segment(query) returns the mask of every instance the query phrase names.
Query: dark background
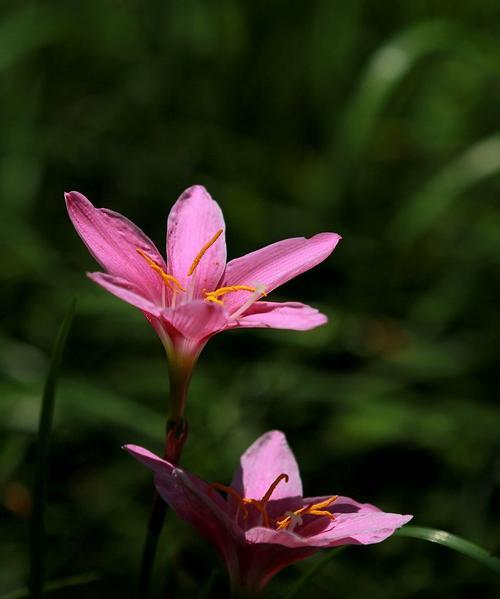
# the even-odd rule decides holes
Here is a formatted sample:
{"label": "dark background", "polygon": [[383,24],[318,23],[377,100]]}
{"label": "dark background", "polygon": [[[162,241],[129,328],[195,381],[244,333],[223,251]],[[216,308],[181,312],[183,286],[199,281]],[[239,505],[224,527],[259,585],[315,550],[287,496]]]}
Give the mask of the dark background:
{"label": "dark background", "polygon": [[[152,488],[150,475],[119,448],[130,441],[161,452],[168,384],[163,348],[140,312],[105,293],[84,276],[97,267],[72,228],[64,208],[63,190],[78,189],[96,204],[122,212],[137,223],[163,248],[166,215],[179,193],[193,183],[204,184],[225,211],[230,258],[283,238],[328,230],[342,233],[343,241],[328,261],[274,293],[272,299],[307,301],[329,315],[329,325],[309,333],[247,330],[222,334],[208,343],[195,374],[187,410],[191,430],[183,464],[208,479],[227,483],[242,451],[260,434],[272,428],[284,429],[301,465],[306,493],[316,495],[340,492],[396,512],[415,514],[414,524],[437,527],[462,535],[494,552],[500,550],[500,408],[498,404],[500,216],[500,6],[495,0],[426,2],[181,0],[156,2],[91,0],[83,2],[2,2],[0,26],[0,164],[2,312],[0,370],[0,588],[4,593],[25,584],[35,436],[41,391],[54,334],[75,291],[80,300],[63,367],[54,433],[47,516],[49,579],[96,571],[99,582],[53,594],[58,597],[132,597]],[[352,599],[498,597],[498,579],[475,561],[418,540],[394,538],[380,545],[343,551],[311,580],[308,596]],[[212,593],[222,592],[226,579],[210,546],[170,514],[155,578],[155,596],[161,597],[166,573],[174,595],[201,597],[214,570]],[[268,587],[278,595],[318,558],[284,570]]]}

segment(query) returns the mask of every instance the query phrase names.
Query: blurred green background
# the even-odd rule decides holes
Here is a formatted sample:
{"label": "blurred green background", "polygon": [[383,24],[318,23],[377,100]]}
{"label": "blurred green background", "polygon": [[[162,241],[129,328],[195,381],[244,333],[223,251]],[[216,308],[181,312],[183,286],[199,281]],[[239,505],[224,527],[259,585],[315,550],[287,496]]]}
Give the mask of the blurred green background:
{"label": "blurred green background", "polygon": [[[178,195],[192,183],[204,183],[225,211],[230,258],[283,238],[328,230],[342,233],[344,240],[328,261],[279,290],[272,299],[307,301],[329,315],[329,325],[308,333],[248,330],[220,335],[207,345],[195,374],[187,411],[191,431],[183,464],[209,480],[228,482],[242,450],[270,427],[284,429],[301,465],[306,493],[316,495],[340,492],[392,511],[416,514],[414,523],[447,529],[495,551],[500,551],[500,408],[498,404],[500,216],[500,5],[495,0],[422,2],[317,1],[284,2],[90,0],[85,2],[0,3],[0,181],[2,258],[0,268],[2,287],[0,438],[0,590],[4,593],[25,584],[35,436],[41,390],[55,333],[73,293],[81,297],[64,361],[54,433],[47,518],[50,579],[96,571],[99,582],[52,594],[56,597],[132,597],[152,489],[150,475],[119,448],[129,441],[161,452],[168,386],[163,348],[140,312],[105,293],[84,276],[97,267],[72,228],[63,204],[63,190],[78,189],[96,204],[127,214],[163,248],[166,215]],[[379,546],[348,548],[312,579],[308,597],[340,596],[349,599],[498,597],[499,579],[472,560],[417,540],[394,538]],[[170,514],[164,534],[155,581],[155,596],[162,597],[166,577],[171,596],[203,596],[205,582],[212,577],[212,595],[223,592],[226,580],[210,547]],[[276,596],[313,563],[316,557],[282,572],[268,588]]]}

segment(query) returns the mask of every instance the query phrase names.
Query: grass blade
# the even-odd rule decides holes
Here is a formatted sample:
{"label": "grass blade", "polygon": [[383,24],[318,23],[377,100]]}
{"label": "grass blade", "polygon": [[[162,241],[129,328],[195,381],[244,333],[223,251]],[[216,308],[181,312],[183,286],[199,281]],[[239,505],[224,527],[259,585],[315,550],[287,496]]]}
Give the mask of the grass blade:
{"label": "grass blade", "polygon": [[57,381],[66,340],[70,329],[75,309],[76,301],[74,298],[69,307],[56,339],[53,350],[48,374],[43,392],[39,423],[36,464],[33,498],[33,510],[30,535],[30,571],[29,588],[33,599],[40,599],[43,595],[44,589],[43,585],[44,571],[44,511],[50,448],[50,441]]}
{"label": "grass blade", "polygon": [[357,161],[366,149],[376,125],[390,97],[403,80],[420,61],[427,56],[441,52],[447,52],[452,49],[460,35],[459,28],[455,22],[446,20],[430,20],[415,24],[395,35],[373,53],[361,76],[357,87],[346,108],[344,116],[340,122],[339,137],[337,141],[337,156],[351,163]]}
{"label": "grass blade", "polygon": [[493,556],[487,551],[471,542],[455,535],[441,530],[426,527],[410,526],[406,526],[395,532],[396,536],[415,538],[439,544],[463,554],[474,559],[500,575],[500,559]]}
{"label": "grass blade", "polygon": [[482,182],[485,178],[497,175],[500,170],[500,133],[496,133],[478,141],[428,181],[422,189],[408,199],[401,209],[392,225],[392,233],[397,239],[400,246],[406,246],[418,240],[419,236],[423,235],[438,221],[454,208],[456,202],[468,189]]}

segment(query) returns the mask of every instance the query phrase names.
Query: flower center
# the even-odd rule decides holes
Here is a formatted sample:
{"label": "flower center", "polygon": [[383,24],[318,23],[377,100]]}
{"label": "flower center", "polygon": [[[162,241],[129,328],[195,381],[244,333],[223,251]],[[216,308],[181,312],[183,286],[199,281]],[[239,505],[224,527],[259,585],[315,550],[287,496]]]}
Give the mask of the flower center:
{"label": "flower center", "polygon": [[293,531],[297,525],[301,525],[303,521],[302,516],[309,515],[327,517],[331,520],[335,520],[335,516],[329,511],[325,509],[331,505],[339,497],[335,495],[321,502],[311,504],[292,512],[287,511],[282,519],[276,520],[277,530],[287,529]]}
{"label": "flower center", "polygon": [[[260,298],[266,296],[265,287],[262,285],[251,286],[247,285],[233,285],[218,288],[213,291],[209,291],[203,290],[203,300],[224,306],[222,298],[229,293],[241,291],[245,291],[251,294],[245,302],[229,316],[236,319],[239,316]],[[191,282],[186,290],[181,284],[177,278],[165,272],[163,268],[152,259],[145,251],[140,248],[136,248],[137,253],[143,258],[152,269],[160,275],[166,287],[173,293],[172,302],[172,307],[175,307],[176,299],[176,294],[187,293],[188,302],[191,299],[193,286]],[[223,232],[223,229],[219,229],[216,233],[200,250],[194,259],[186,275],[190,277],[194,274],[201,260],[208,250],[218,239]],[[165,305],[165,294],[163,288],[163,296],[162,301],[164,307]]]}
{"label": "flower center", "polygon": [[249,513],[248,506],[253,506],[260,514],[260,525],[278,530],[285,530],[294,531],[295,528],[303,524],[303,516],[308,515],[320,517],[327,517],[331,521],[335,520],[335,516],[326,509],[339,498],[336,494],[320,502],[314,503],[304,506],[298,510],[285,512],[283,516],[275,520],[270,518],[267,509],[267,505],[275,489],[282,480],[288,483],[289,478],[287,474],[282,473],[272,482],[269,488],[260,500],[242,497],[236,490],[229,486],[226,486],[219,483],[212,483],[209,488],[209,492],[212,490],[218,490],[232,496],[238,503],[238,507],[235,518],[238,519],[241,508],[244,520],[248,518]]}

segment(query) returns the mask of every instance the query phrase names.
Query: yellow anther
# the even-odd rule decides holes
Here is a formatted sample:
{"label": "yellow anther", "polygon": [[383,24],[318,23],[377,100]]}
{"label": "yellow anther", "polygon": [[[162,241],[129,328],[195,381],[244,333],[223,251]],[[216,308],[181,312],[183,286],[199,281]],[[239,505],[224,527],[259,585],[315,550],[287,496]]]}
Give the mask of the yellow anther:
{"label": "yellow anther", "polygon": [[155,271],[159,273],[165,283],[172,291],[177,292],[182,292],[186,291],[175,277],[164,272],[165,271],[140,248],[136,248],[137,253],[143,257],[151,268]]}
{"label": "yellow anther", "polygon": [[223,302],[215,297],[209,296],[207,295],[205,298],[206,301],[208,301],[221,305],[223,305]]}
{"label": "yellow anther", "polygon": [[317,503],[305,506],[293,512],[287,512],[284,518],[276,521],[277,530],[289,529],[297,523],[299,518],[301,523],[302,516],[306,515],[310,515],[323,517],[327,517],[331,520],[335,520],[335,517],[330,511],[323,509],[329,506],[335,501],[337,500],[338,496],[332,496],[332,497]]}
{"label": "yellow anther", "polygon": [[[217,298],[221,297],[231,292],[244,291],[255,293],[257,288],[251,286],[243,285],[235,285],[233,286],[228,286],[219,288],[211,292],[204,292],[205,296],[205,300],[209,301],[223,305],[223,301]],[[263,295],[267,295],[264,292]]]}
{"label": "yellow anther", "polygon": [[326,510],[314,510],[310,509],[307,513],[312,515],[323,516],[327,517],[334,521],[335,517],[331,512],[330,512]]}
{"label": "yellow anther", "polygon": [[217,240],[223,232],[223,229],[220,229],[201,249],[196,256],[188,271],[187,276],[191,276],[206,252]]}
{"label": "yellow anther", "polygon": [[207,297],[213,297],[217,298],[231,292],[242,291],[255,292],[255,287],[244,285],[235,285],[233,286],[228,286],[219,288],[211,292],[206,292]]}
{"label": "yellow anther", "polygon": [[320,510],[329,506],[338,499],[338,496],[334,495],[323,501],[312,505],[308,508],[311,509],[316,510]]}

